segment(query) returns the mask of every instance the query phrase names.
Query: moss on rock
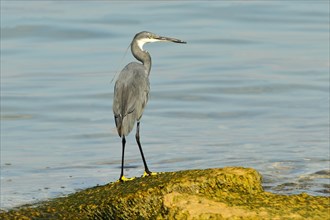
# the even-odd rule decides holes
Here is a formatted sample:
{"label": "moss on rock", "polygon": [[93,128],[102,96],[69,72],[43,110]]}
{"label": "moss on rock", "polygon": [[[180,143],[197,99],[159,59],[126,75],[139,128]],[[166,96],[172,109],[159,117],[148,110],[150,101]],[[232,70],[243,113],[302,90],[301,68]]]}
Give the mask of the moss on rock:
{"label": "moss on rock", "polygon": [[306,194],[292,195],[278,195],[263,191],[261,183],[261,175],[254,169],[238,167],[228,167],[219,169],[193,170],[163,173],[155,176],[145,177],[122,183],[117,182],[80,191],[71,195],[32,205],[23,206],[0,214],[0,219],[242,219],[325,219],[329,217],[329,197],[311,196]]}

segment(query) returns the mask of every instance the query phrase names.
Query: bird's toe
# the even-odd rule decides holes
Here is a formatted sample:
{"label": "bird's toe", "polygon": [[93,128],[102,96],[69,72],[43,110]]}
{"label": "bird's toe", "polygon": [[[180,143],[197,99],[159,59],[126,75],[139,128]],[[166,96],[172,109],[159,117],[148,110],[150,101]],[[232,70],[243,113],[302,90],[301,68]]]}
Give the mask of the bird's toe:
{"label": "bird's toe", "polygon": [[159,174],[160,173],[148,171],[148,173],[146,170],[142,176],[143,177],[150,176],[154,176]]}
{"label": "bird's toe", "polygon": [[121,176],[117,182],[123,182],[130,181],[135,179],[135,177],[129,178],[128,178],[124,176],[122,176],[122,178]]}

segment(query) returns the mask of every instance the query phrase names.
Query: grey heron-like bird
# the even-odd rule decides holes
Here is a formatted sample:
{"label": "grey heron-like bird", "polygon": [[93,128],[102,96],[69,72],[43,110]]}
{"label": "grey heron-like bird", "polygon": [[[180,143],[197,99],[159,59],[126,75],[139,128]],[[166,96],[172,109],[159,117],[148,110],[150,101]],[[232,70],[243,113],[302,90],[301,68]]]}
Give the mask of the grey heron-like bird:
{"label": "grey heron-like bird", "polygon": [[131,51],[134,57],[142,63],[132,62],[126,65],[119,75],[114,88],[113,110],[116,127],[119,135],[122,139],[122,155],[121,172],[119,180],[120,181],[130,180],[124,176],[124,154],[126,141],[125,137],[131,132],[134,126],[135,122],[137,122],[136,135],[136,140],[141,154],[145,169],[144,176],[152,175],[153,173],[149,170],[141,147],[139,131],[140,122],[143,112],[148,100],[149,91],[150,89],[149,76],[151,68],[151,58],[149,53],[143,49],[143,44],[154,42],[164,42],[187,43],[181,40],[173,38],[160,36],[149,32],[144,31],[136,34],[131,43]]}

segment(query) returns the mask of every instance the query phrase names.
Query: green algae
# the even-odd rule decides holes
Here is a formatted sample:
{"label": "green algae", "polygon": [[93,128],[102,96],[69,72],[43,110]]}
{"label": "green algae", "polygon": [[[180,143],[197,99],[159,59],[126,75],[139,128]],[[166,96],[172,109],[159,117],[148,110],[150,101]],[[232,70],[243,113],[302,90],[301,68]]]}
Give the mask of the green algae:
{"label": "green algae", "polygon": [[264,192],[261,184],[262,180],[261,175],[254,169],[238,167],[228,167],[220,169],[192,170],[163,173],[153,176],[138,178],[131,181],[110,183],[106,185],[90,188],[67,196],[36,204],[23,206],[0,214],[0,219],[238,219],[242,218],[247,219],[327,219],[329,215],[329,197],[311,196],[306,194],[292,195],[280,195]]}

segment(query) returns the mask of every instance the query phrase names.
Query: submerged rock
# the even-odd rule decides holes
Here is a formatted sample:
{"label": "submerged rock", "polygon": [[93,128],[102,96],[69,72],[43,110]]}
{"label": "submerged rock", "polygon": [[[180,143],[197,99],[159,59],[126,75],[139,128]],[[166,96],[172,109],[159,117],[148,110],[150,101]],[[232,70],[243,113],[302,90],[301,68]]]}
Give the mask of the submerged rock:
{"label": "submerged rock", "polygon": [[329,197],[311,196],[306,194],[292,195],[278,195],[263,191],[261,183],[261,175],[253,169],[237,167],[227,167],[219,169],[193,170],[163,173],[153,176],[145,177],[122,183],[118,182],[91,188],[75,193],[63,198],[59,198],[37,204],[24,206],[7,212],[0,213],[0,219],[242,219],[327,219],[329,215]]}

